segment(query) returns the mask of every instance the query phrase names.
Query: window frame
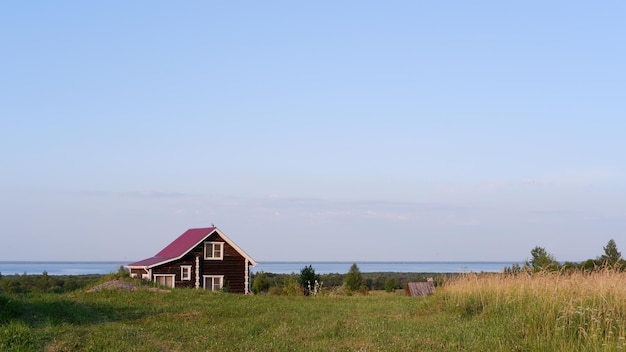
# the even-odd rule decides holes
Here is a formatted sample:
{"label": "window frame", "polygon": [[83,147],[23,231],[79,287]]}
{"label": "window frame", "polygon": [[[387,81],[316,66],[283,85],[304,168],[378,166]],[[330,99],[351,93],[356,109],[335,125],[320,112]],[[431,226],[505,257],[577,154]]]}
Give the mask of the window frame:
{"label": "window frame", "polygon": [[191,281],[192,275],[192,265],[181,265],[181,281]]}
{"label": "window frame", "polygon": [[[158,284],[162,286],[171,288],[175,288],[175,281],[176,283],[175,276],[177,275],[173,274],[153,274],[153,281]],[[171,278],[171,286],[165,285],[160,283],[157,278],[161,278],[159,277],[167,277]]]}
{"label": "window frame", "polygon": [[[224,242],[212,241],[208,241],[204,242],[204,259],[207,260],[223,260],[224,252]],[[216,256],[216,244],[219,248],[219,256]],[[211,249],[211,256],[208,256],[208,250],[209,246]]]}
{"label": "window frame", "polygon": [[[207,290],[208,289],[211,291],[222,291],[222,290],[224,286],[224,275],[203,275],[203,289]],[[218,289],[215,289],[215,279],[219,279],[220,280]],[[207,279],[211,279],[210,286],[211,287],[207,288]]]}

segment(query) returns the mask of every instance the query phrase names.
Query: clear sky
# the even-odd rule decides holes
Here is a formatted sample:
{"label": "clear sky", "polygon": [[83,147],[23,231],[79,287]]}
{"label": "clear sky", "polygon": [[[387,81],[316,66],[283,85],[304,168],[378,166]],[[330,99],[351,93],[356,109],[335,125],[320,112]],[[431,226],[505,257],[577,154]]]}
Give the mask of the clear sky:
{"label": "clear sky", "polygon": [[43,2],[16,1],[0,3],[0,260],[137,260],[152,256],[188,228],[216,225],[257,261],[341,261],[526,260],[534,246],[543,246],[559,260],[582,260],[599,256],[610,238],[626,252],[626,4],[622,1],[450,1],[212,1],[65,1]]}

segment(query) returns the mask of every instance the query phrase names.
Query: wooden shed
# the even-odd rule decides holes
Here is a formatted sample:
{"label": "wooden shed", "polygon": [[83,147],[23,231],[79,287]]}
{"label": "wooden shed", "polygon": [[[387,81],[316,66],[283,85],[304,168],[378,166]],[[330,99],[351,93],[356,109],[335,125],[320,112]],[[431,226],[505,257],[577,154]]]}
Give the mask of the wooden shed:
{"label": "wooden shed", "polygon": [[425,296],[434,293],[435,287],[433,282],[434,281],[430,280],[426,282],[408,282],[406,288],[406,292],[407,296]]}
{"label": "wooden shed", "polygon": [[230,239],[216,227],[189,229],[177,238],[162,250],[152,257],[127,265],[132,277],[141,277],[168,287],[178,287],[201,288],[214,291],[224,291],[246,294],[250,292],[250,266],[256,266],[256,262]]}

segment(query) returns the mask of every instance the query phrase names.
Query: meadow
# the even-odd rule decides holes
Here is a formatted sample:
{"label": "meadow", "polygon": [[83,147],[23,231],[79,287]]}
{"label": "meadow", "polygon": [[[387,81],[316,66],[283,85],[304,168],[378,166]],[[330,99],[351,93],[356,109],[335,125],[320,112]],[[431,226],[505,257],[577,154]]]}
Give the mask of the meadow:
{"label": "meadow", "polygon": [[434,294],[426,297],[406,297],[401,290],[391,293],[376,291],[363,295],[346,296],[329,291],[317,296],[239,295],[176,288],[167,293],[146,290],[54,293],[0,293],[0,350],[5,351],[278,351],[622,351],[626,345],[626,277],[623,273],[606,270],[589,274],[581,271],[510,274],[464,274],[445,278]]}

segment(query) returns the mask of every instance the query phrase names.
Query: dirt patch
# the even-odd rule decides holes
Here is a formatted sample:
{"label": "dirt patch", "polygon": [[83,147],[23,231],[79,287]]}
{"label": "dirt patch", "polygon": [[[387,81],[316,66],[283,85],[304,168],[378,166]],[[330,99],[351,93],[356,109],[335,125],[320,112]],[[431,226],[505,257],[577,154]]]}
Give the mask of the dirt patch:
{"label": "dirt patch", "polygon": [[112,280],[99,285],[93,287],[87,290],[87,292],[96,292],[104,290],[109,290],[130,291],[135,291],[138,289],[136,285],[124,281],[118,280]]}

